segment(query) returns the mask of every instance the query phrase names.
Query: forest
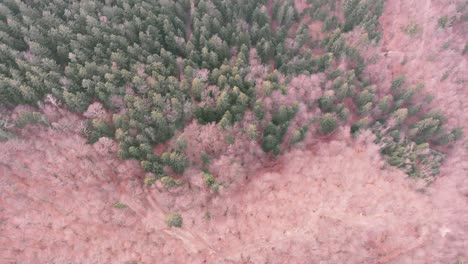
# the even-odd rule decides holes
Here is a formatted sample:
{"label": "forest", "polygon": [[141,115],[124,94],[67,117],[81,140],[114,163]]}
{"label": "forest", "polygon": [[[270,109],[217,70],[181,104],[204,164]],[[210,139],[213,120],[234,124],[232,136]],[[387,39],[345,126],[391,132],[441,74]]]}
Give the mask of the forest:
{"label": "forest", "polygon": [[[339,127],[349,127],[349,133],[355,137],[364,130],[371,130],[387,163],[404,171],[409,176],[430,180],[437,175],[450,145],[462,136],[462,127],[448,127],[443,112],[428,107],[433,96],[424,92],[424,84],[408,84],[404,75],[395,78],[390,87],[377,87],[363,73],[367,63],[356,48],[347,41],[346,34],[359,26],[364,32],[368,43],[378,43],[381,39],[379,20],[384,8],[384,0],[348,0],[344,1],[308,0],[308,8],[299,12],[292,0],[87,0],[79,1],[57,0],[3,0],[0,4],[0,105],[7,110],[20,105],[29,105],[38,110],[24,113],[11,126],[6,119],[0,122],[0,139],[7,140],[15,135],[16,131],[29,124],[50,125],[39,109],[44,100],[52,98],[69,110],[83,115],[84,123],[82,133],[91,145],[103,137],[113,138],[119,143],[119,158],[139,160],[142,170],[154,174],[153,178],[145,180],[149,185],[160,179],[169,185],[179,184],[177,177],[192,165],[203,169],[206,186],[217,191],[216,175],[207,170],[207,164],[227,150],[214,151],[202,148],[197,157],[187,154],[194,152],[184,136],[195,124],[208,127],[215,125],[228,146],[239,140],[247,140],[259,146],[268,158],[272,159],[289,149],[300,146],[307,136],[327,141]],[[320,32],[312,35],[309,25],[320,20]],[[95,108],[107,114],[89,114]],[[294,83],[301,79],[303,84],[295,90]]]}

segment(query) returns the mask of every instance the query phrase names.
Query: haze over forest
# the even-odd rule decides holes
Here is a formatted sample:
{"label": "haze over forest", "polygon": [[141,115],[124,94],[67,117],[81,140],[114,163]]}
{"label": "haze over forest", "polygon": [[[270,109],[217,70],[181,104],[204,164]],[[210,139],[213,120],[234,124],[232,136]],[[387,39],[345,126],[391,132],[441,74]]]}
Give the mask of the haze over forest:
{"label": "haze over forest", "polygon": [[467,110],[468,3],[461,0],[177,0],[83,0],[79,1],[1,0],[0,9],[0,263],[452,263],[468,263],[468,171]]}

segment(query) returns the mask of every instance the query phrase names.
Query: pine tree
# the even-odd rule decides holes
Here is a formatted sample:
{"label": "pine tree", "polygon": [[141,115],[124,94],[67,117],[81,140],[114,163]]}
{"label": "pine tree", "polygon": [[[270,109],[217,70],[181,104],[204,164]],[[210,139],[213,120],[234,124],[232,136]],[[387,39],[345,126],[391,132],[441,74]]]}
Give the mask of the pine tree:
{"label": "pine tree", "polygon": [[262,149],[266,152],[274,151],[276,153],[279,151],[278,146],[278,140],[275,136],[270,134],[271,135],[266,135],[262,140]]}
{"label": "pine tree", "polygon": [[305,45],[310,40],[310,36],[309,34],[307,25],[301,23],[296,33],[295,43],[296,42],[299,48]]}
{"label": "pine tree", "polygon": [[320,122],[320,132],[323,134],[327,135],[331,133],[335,130],[337,126],[337,122],[336,118],[333,114],[329,113],[327,113],[321,117]]}
{"label": "pine tree", "polygon": [[250,124],[247,126],[246,133],[248,136],[250,140],[254,141],[256,140],[258,136],[258,132],[257,127],[255,124]]}
{"label": "pine tree", "polygon": [[336,99],[334,91],[330,90],[328,91],[326,91],[324,95],[318,99],[318,103],[321,110],[325,112],[329,112],[333,111],[335,99]]}
{"label": "pine tree", "polygon": [[396,120],[397,124],[399,125],[403,123],[406,119],[408,116],[408,109],[406,108],[402,108],[397,110],[392,114],[393,119]]}
{"label": "pine tree", "polygon": [[258,99],[255,103],[253,111],[257,120],[262,120],[264,116],[264,111],[265,113],[263,102],[259,100]]}
{"label": "pine tree", "polygon": [[194,78],[192,81],[192,87],[191,89],[192,95],[197,101],[201,101],[201,95],[204,88],[204,84],[197,78]]}

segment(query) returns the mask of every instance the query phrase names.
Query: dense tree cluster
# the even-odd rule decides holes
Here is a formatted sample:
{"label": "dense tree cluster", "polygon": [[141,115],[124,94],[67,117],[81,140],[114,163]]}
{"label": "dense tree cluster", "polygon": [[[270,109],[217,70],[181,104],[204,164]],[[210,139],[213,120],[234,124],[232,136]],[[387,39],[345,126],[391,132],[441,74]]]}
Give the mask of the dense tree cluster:
{"label": "dense tree cluster", "polygon": [[[352,135],[361,129],[378,124],[386,128],[374,129],[380,141],[391,135],[383,149],[384,155],[388,155],[390,164],[403,167],[401,160],[407,161],[407,145],[415,144],[430,149],[434,145],[446,144],[460,137],[460,129],[445,133],[443,129],[444,118],[436,113],[423,113],[419,107],[410,103],[422,87],[405,87],[403,78],[394,80],[391,93],[382,94],[378,87],[368,84],[361,75],[366,64],[356,48],[347,45],[343,34],[360,25],[367,31],[369,39],[379,39],[378,19],[383,9],[383,0],[347,0],[341,5],[333,1],[311,0],[305,12],[298,13],[292,0],[180,0],[176,1],[142,0],[94,0],[72,1],[54,0],[48,1],[4,0],[0,5],[0,104],[11,107],[21,104],[35,105],[49,94],[61,101],[72,111],[84,113],[93,102],[100,102],[112,118],[90,117],[82,132],[92,144],[102,137],[112,137],[119,141],[121,158],[139,160],[143,169],[163,178],[169,172],[180,174],[191,164],[185,145],[179,142],[166,148],[163,153],[156,154],[154,148],[168,142],[195,119],[201,124],[216,123],[222,131],[227,131],[229,144],[235,141],[229,130],[244,120],[246,113],[252,113],[255,118],[243,129],[249,139],[258,143],[265,152],[280,153],[282,146],[301,142],[309,131],[327,137],[341,124],[351,124]],[[302,111],[312,111],[318,107],[320,116],[301,123],[295,122],[300,104],[279,100],[288,94],[288,83],[294,75],[303,74],[310,75],[324,71],[328,77],[327,82],[322,84],[323,93],[316,102],[301,97]],[[312,39],[307,22],[311,20],[323,21],[324,39]],[[19,119],[18,126],[34,123],[46,123],[38,113],[28,113]],[[252,77],[252,58],[256,54],[267,72]],[[7,138],[8,130],[0,126],[0,138]],[[218,186],[206,175],[205,180],[208,187]],[[415,164],[424,164],[418,156],[410,160]],[[337,70],[338,61],[345,61],[347,66]],[[396,131],[408,132],[400,139]],[[417,121],[412,126],[406,121],[410,118]],[[165,178],[168,185],[175,183]]]}
{"label": "dense tree cluster", "polygon": [[[338,122],[347,123],[351,122],[351,128],[350,132],[354,137],[363,129],[370,128],[376,136],[375,142],[381,146],[381,152],[391,165],[401,168],[410,176],[425,178],[429,179],[439,173],[439,169],[446,155],[440,151],[439,147],[458,140],[462,135],[462,128],[454,128],[447,131],[444,125],[445,117],[440,113],[429,109],[418,103],[421,99],[416,98],[422,93],[423,85],[407,85],[403,75],[393,80],[389,92],[386,93],[374,85],[366,85],[366,81],[357,75],[355,70],[344,72],[340,70],[330,71],[328,76],[329,82],[322,95],[317,101],[318,106],[324,114],[320,117],[318,131],[325,135],[334,132]],[[350,109],[356,110],[351,113]]]}

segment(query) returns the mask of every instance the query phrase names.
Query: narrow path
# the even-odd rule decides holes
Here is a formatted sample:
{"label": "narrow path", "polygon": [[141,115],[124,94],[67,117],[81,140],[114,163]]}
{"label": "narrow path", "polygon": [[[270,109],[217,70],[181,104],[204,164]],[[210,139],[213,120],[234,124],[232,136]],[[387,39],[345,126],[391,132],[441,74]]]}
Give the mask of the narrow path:
{"label": "narrow path", "polygon": [[144,189],[141,197],[135,198],[137,197],[126,196],[122,199],[132,210],[136,212],[145,226],[153,231],[163,232],[171,237],[180,241],[185,249],[193,254],[203,251],[207,251],[209,255],[216,253],[212,246],[195,231],[191,231],[183,227],[181,228],[168,228],[164,222],[165,217],[168,212],[162,207],[158,201],[156,193],[150,189],[143,187]]}

